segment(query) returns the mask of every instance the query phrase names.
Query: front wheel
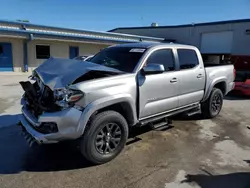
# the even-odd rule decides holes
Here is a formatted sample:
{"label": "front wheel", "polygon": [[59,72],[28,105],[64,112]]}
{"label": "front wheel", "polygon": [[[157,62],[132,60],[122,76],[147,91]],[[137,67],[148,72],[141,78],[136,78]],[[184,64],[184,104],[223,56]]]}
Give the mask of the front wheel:
{"label": "front wheel", "polygon": [[204,103],[202,103],[201,107],[203,116],[206,118],[213,118],[217,116],[220,112],[222,108],[223,102],[223,95],[221,90],[216,88],[213,88],[209,97]]}
{"label": "front wheel", "polygon": [[106,111],[98,114],[92,119],[87,127],[81,140],[81,144],[80,146],[81,152],[85,158],[94,164],[100,164],[105,163],[113,159],[121,152],[125,145],[127,140],[128,134],[128,125],[126,121],[123,116],[119,113],[114,111]]}

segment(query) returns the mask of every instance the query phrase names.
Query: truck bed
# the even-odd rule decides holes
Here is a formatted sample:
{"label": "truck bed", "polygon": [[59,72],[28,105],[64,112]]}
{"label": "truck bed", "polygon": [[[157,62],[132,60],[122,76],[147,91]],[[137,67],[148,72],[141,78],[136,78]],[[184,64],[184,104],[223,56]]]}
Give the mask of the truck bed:
{"label": "truck bed", "polygon": [[233,89],[234,85],[235,74],[234,73],[234,66],[231,64],[210,64],[206,64],[205,67],[206,80],[205,91],[205,95],[203,100],[207,99],[208,96],[210,92],[214,85],[219,82],[223,82],[224,83],[226,87],[225,91],[223,91],[225,96],[229,91],[230,91]]}

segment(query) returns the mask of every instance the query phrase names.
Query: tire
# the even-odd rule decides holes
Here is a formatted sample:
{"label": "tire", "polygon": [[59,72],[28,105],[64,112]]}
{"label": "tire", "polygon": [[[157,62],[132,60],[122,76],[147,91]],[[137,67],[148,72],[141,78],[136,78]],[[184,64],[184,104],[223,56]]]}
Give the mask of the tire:
{"label": "tire", "polygon": [[[210,94],[209,98],[201,105],[202,114],[204,118],[213,118],[217,116],[220,112],[222,108],[223,102],[223,95],[221,90],[214,87]],[[217,101],[215,104],[215,100]],[[216,105],[216,110],[215,108]]]}
{"label": "tire", "polygon": [[94,164],[102,164],[107,162],[113,159],[121,152],[125,145],[128,137],[128,126],[127,122],[123,116],[119,113],[114,111],[105,111],[98,114],[91,119],[80,141],[80,150],[83,156],[89,161]]}

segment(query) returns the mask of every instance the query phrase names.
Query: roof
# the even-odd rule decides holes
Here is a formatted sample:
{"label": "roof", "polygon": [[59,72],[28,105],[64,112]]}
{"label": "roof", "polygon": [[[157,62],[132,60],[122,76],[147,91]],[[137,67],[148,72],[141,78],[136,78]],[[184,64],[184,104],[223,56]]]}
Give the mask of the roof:
{"label": "roof", "polygon": [[165,43],[149,42],[135,42],[137,43],[133,43],[121,44],[113,46],[114,47],[124,47],[139,48],[149,48],[157,46],[175,47],[189,48],[194,46],[180,44],[174,43]]}
{"label": "roof", "polygon": [[214,22],[198,23],[187,24],[179,25],[162,26],[152,27],[152,26],[136,27],[121,27],[110,30],[107,32],[115,32],[116,30],[129,29],[144,29],[155,28],[153,29],[158,28],[175,28],[186,27],[199,26],[216,25],[222,24],[239,23],[250,22],[250,19],[237,19],[239,20],[234,20],[218,21]]}
{"label": "roof", "polygon": [[56,38],[65,39],[67,38],[75,40],[103,41],[114,42],[128,42],[147,41],[151,41],[160,42],[164,40],[163,38],[150,37],[144,36],[125,34],[121,34],[106,32],[93,31],[87,30],[83,30],[67,28],[50,26],[34,24],[30,23],[13,21],[0,20],[0,35],[16,35],[25,37],[31,39],[42,37],[45,38]]}

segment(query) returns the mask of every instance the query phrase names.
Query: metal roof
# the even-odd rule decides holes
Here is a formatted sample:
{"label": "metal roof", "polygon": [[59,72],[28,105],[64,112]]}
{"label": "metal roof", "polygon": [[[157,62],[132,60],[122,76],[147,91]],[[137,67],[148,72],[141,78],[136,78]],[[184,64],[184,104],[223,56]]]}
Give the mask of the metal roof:
{"label": "metal roof", "polygon": [[75,40],[99,41],[118,42],[136,42],[140,41],[161,42],[165,40],[162,38],[151,37],[135,35],[125,34],[112,33],[108,32],[103,32],[84,30],[65,28],[49,26],[35,24],[23,22],[0,20],[0,34],[9,35],[14,35],[23,36],[27,38],[34,37],[34,38],[38,37],[49,38],[56,38],[63,39],[67,38]]}
{"label": "metal roof", "polygon": [[131,43],[123,44],[116,45],[113,47],[125,47],[140,48],[149,48],[157,46],[175,47],[189,48],[192,47],[192,48],[195,46],[181,44],[175,43],[165,43],[149,42],[139,42],[135,43]]}
{"label": "metal roof", "polygon": [[187,24],[179,25],[162,26],[153,27],[151,26],[135,27],[120,27],[107,31],[110,32],[115,32],[116,30],[129,29],[148,29],[153,28],[151,29],[164,28],[178,28],[185,27],[202,26],[213,25],[224,24],[239,23],[250,22],[250,19],[237,19],[239,20],[234,20],[218,21],[214,22],[198,23]]}
{"label": "metal roof", "polygon": [[134,43],[129,43],[116,45],[116,46],[120,47],[124,47],[139,48],[149,48],[154,45],[158,44],[160,43],[150,42],[138,42]]}

